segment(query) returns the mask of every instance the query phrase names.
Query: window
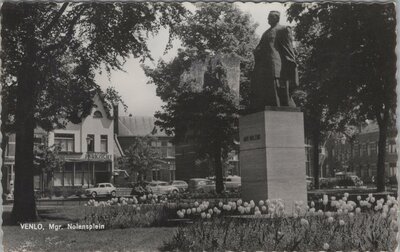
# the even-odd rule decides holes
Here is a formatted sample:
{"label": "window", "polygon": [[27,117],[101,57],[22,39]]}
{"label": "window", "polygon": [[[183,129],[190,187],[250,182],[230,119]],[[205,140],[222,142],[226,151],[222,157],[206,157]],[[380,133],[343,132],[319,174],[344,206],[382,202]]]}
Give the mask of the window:
{"label": "window", "polygon": [[396,153],[396,143],[390,143],[389,146],[389,153]]}
{"label": "window", "polygon": [[359,153],[359,149],[358,144],[355,144],[353,147],[353,157],[357,157]]}
{"label": "window", "polygon": [[42,144],[43,144],[43,139],[41,135],[35,134],[34,137],[34,147],[36,148]]}
{"label": "window", "polygon": [[372,155],[376,154],[376,149],[377,151],[376,146],[377,146],[375,142],[373,142],[369,144],[370,148],[370,154],[372,154]]}
{"label": "window", "polygon": [[163,157],[167,157],[167,148],[166,147],[162,147],[161,150],[161,156]]}
{"label": "window", "polygon": [[366,142],[365,144],[362,144],[362,154],[365,155],[368,153],[367,148],[368,150]]}
{"label": "window", "polygon": [[396,176],[396,174],[397,168],[396,163],[390,163],[389,166],[389,172],[390,176]]}
{"label": "window", "polygon": [[93,118],[103,118],[103,116],[101,112],[99,111],[95,111],[93,115]]}
{"label": "window", "polygon": [[55,138],[54,141],[55,145],[61,146],[60,147],[62,152],[74,152],[74,134],[55,134]]}
{"label": "window", "polygon": [[74,165],[75,164],[67,162],[69,163],[65,163],[64,168],[64,181],[63,185],[66,186],[73,186],[74,180],[73,176],[75,175],[73,173],[74,169]]}
{"label": "window", "polygon": [[95,145],[94,141],[95,141],[94,135],[90,134],[88,134],[87,137],[87,151],[90,152],[94,152],[94,143]]}
{"label": "window", "polygon": [[6,148],[6,153],[5,155],[10,157],[15,156],[15,145],[16,147],[15,143],[16,139],[15,141],[15,134],[11,134],[9,137],[8,142]]}
{"label": "window", "polygon": [[100,153],[101,152],[107,153],[108,151],[108,136],[106,135],[101,135],[100,149]]}
{"label": "window", "polygon": [[168,141],[161,141],[161,146],[163,146],[163,147],[168,145]]}
{"label": "window", "polygon": [[173,147],[169,147],[167,150],[167,157],[174,157],[175,155],[175,149]]}

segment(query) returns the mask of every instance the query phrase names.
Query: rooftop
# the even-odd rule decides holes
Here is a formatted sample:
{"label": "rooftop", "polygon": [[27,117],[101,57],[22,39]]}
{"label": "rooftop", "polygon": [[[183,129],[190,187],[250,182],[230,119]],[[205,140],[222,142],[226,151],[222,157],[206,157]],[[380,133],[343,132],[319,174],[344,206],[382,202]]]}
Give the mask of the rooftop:
{"label": "rooftop", "polygon": [[167,137],[166,133],[159,128],[155,124],[156,119],[151,116],[119,116],[118,125],[118,132],[119,130],[118,136],[147,136],[149,135],[157,137]]}

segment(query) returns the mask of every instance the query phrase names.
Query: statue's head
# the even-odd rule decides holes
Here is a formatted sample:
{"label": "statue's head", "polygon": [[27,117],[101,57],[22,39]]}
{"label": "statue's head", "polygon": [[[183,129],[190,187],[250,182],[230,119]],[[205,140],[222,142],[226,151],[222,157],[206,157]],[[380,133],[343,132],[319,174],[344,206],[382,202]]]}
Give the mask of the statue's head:
{"label": "statue's head", "polygon": [[268,16],[268,23],[272,26],[277,25],[275,24],[279,23],[280,17],[280,12],[278,11],[270,11],[269,15]]}

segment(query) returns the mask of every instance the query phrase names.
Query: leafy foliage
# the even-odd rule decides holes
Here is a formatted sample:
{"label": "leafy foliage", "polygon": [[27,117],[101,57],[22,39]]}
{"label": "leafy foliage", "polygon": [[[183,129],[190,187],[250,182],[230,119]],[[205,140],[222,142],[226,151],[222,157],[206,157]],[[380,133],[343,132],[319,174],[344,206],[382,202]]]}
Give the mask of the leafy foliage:
{"label": "leafy foliage", "polygon": [[254,23],[249,14],[244,13],[233,4],[229,3],[199,3],[195,13],[187,17],[187,21],[180,24],[177,29],[177,37],[182,41],[183,49],[178,50],[178,56],[168,63],[161,60],[155,69],[144,67],[145,73],[157,87],[157,94],[165,102],[175,98],[182,91],[181,75],[190,67],[192,63],[198,60],[203,61],[208,57],[220,54],[234,54],[240,57],[241,62],[240,65],[241,70],[240,83],[241,93],[243,97],[240,102],[246,107],[250,76],[253,63],[253,49],[256,47],[257,37],[255,33],[258,24]]}
{"label": "leafy foliage", "polygon": [[9,102],[6,112],[13,113],[15,107],[15,117],[2,113],[2,118],[9,119],[2,124],[13,124],[16,130],[16,160],[15,199],[13,214],[15,220],[24,222],[36,220],[35,202],[33,192],[33,130],[38,125],[47,131],[64,125],[65,120],[78,124],[90,111],[93,105],[93,96],[100,91],[94,80],[95,74],[103,65],[108,73],[113,69],[121,70],[126,59],[130,57],[151,58],[147,44],[148,35],[157,33],[161,27],[170,28],[170,41],[176,33],[176,27],[184,18],[186,11],[179,3],[152,3],[148,2],[126,3],[61,3],[39,2],[35,3],[21,2],[8,2],[3,4],[1,9],[2,21],[2,69],[1,84],[7,97],[4,101]]}
{"label": "leafy foliage", "polygon": [[190,89],[185,89],[172,101],[163,106],[164,112],[157,112],[155,116],[157,119],[156,124],[162,127],[168,133],[175,132],[174,139],[177,142],[189,142],[196,143],[198,153],[198,157],[202,159],[206,158],[214,161],[214,167],[217,179],[217,192],[221,192],[223,187],[222,182],[222,167],[221,158],[226,159],[228,154],[234,147],[234,141],[237,137],[238,131],[238,106],[235,102],[234,94],[227,84],[223,67],[219,64],[213,70],[211,64],[204,76],[204,88],[200,91],[194,92]]}
{"label": "leafy foliage", "polygon": [[[181,21],[185,11],[179,4],[153,3],[65,3],[61,4],[53,3],[7,3],[3,6],[2,31],[2,64],[3,72],[2,76],[3,94],[11,95],[9,99],[11,109],[15,106],[15,88],[18,84],[18,79],[24,59],[25,40],[29,40],[34,45],[35,63],[37,70],[35,94],[36,105],[35,112],[36,123],[47,130],[63,126],[60,119],[66,119],[76,123],[82,118],[88,115],[93,104],[91,98],[99,91],[99,87],[94,81],[95,71],[103,64],[108,72],[114,69],[121,70],[126,58],[132,56],[139,57],[143,60],[151,57],[146,41],[149,34],[156,34],[161,27],[170,27],[170,40],[174,35],[175,25]],[[35,37],[29,38],[24,32],[29,21],[35,30]],[[29,8],[29,13],[25,12],[23,7]]]}
{"label": "leafy foliage", "polygon": [[252,59],[252,50],[255,46],[255,42],[256,38],[255,31],[258,25],[253,22],[250,15],[242,12],[234,4],[228,3],[198,3],[196,12],[192,15],[188,17],[187,22],[179,26],[178,36],[182,41],[184,47],[197,50],[199,54],[214,53],[220,53],[224,54],[235,53],[245,59]]}
{"label": "leafy foliage", "polygon": [[53,177],[55,171],[60,171],[64,168],[64,164],[65,162],[64,158],[60,155],[61,147],[57,145],[49,146],[42,144],[37,146],[34,151],[35,158],[34,162],[35,168],[41,174],[47,174],[48,178],[48,180]]}
{"label": "leafy foliage", "polygon": [[161,154],[150,144],[155,139],[151,137],[134,137],[132,143],[124,152],[124,156],[120,157],[117,161],[121,169],[127,170],[130,175],[134,173],[139,173],[138,179],[142,179],[141,175],[145,174],[147,171],[151,171],[155,166],[159,164],[161,158]]}
{"label": "leafy foliage", "polygon": [[356,4],[325,3],[321,4],[292,4],[288,10],[289,21],[296,20],[295,36],[300,45],[299,50],[301,78],[301,85],[305,95],[300,103],[309,122],[308,129],[312,132],[334,130],[344,132],[348,125],[358,125],[368,119],[377,120],[381,133],[379,143],[378,171],[379,177],[378,190],[383,190],[384,182],[384,158],[387,127],[394,116],[396,104],[395,81],[396,63],[395,47],[396,43],[395,25],[396,25],[394,4]]}

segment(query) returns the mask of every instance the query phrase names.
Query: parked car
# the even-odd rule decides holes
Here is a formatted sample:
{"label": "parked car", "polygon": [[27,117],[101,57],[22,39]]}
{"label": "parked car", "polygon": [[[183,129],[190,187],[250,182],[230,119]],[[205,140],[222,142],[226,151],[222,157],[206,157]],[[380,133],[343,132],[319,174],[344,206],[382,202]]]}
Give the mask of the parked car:
{"label": "parked car", "polygon": [[200,193],[209,192],[214,192],[215,190],[215,182],[211,180],[202,178],[192,178],[194,179],[190,179],[188,185],[188,191],[193,192],[202,192]]}
{"label": "parked car", "polygon": [[227,190],[234,191],[240,191],[241,187],[241,177],[239,176],[233,175],[235,176],[227,176],[224,180],[225,189]]}
{"label": "parked car", "polygon": [[150,189],[153,194],[159,195],[163,195],[173,193],[179,193],[179,189],[175,186],[171,185],[168,184],[168,182],[160,181],[151,181],[146,188]]}
{"label": "parked car", "polygon": [[94,186],[94,187],[86,189],[85,192],[86,196],[91,196],[94,198],[98,196],[110,196],[115,197],[116,195],[116,188],[110,183],[99,183]]}
{"label": "parked car", "polygon": [[364,184],[362,180],[356,175],[352,173],[348,172],[348,173],[339,172],[335,174],[335,177],[325,178],[320,178],[319,183],[320,181],[320,188],[326,188],[345,187],[358,187],[363,185]]}
{"label": "parked car", "polygon": [[174,186],[178,188],[180,192],[183,192],[187,190],[188,189],[188,185],[185,181],[181,180],[174,180],[170,182],[170,185]]}

